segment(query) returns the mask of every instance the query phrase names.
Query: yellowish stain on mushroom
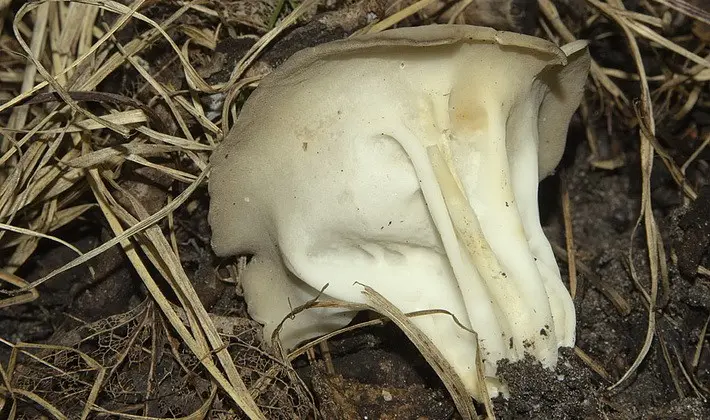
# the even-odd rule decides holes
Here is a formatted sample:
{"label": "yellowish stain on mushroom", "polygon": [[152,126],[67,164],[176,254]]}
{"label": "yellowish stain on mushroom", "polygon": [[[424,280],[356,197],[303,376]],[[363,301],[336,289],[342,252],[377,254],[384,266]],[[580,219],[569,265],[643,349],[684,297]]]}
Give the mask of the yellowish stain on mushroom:
{"label": "yellowish stain on mushroom", "polygon": [[469,133],[488,130],[488,112],[482,105],[472,102],[460,103],[452,106],[450,111],[451,125],[455,133]]}

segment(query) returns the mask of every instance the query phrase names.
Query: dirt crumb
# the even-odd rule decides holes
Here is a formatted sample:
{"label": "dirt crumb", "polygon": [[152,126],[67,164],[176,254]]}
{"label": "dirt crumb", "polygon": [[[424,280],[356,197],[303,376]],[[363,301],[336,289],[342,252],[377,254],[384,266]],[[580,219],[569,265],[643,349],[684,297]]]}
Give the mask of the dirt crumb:
{"label": "dirt crumb", "polygon": [[575,356],[573,351],[566,349],[561,352],[556,370],[547,369],[531,357],[515,363],[504,361],[499,364],[498,372],[509,387],[511,395],[509,399],[498,397],[495,401],[496,417],[502,419],[544,419],[551,420],[574,419],[593,419],[601,417],[599,397],[588,368]]}

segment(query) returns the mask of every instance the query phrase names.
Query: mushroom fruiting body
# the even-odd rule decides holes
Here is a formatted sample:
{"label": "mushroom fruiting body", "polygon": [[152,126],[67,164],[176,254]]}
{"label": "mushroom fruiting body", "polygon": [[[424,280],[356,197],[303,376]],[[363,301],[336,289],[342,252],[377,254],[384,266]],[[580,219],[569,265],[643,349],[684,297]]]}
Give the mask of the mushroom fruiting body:
{"label": "mushroom fruiting body", "polygon": [[[298,52],[259,84],[242,108],[236,124],[212,158],[210,222],[213,230],[212,245],[219,256],[254,254],[241,279],[250,315],[264,325],[267,337],[293,308],[314,298],[327,283],[324,296],[355,303],[365,303],[362,284],[368,285],[405,313],[439,308],[453,314],[464,326],[476,331],[489,392],[497,395],[496,364],[500,359],[518,360],[528,352],[550,368],[556,364],[559,347],[574,345],[575,312],[539,220],[537,197],[538,180],[550,174],[561,158],[569,122],[581,99],[590,63],[585,42],[577,42],[560,47],[538,38],[465,25],[434,25],[391,30],[330,43]],[[483,396],[476,372],[476,337],[444,313],[413,317],[414,324],[433,341],[474,397]],[[346,325],[355,314],[343,309],[321,308],[300,313],[284,324],[280,337],[285,348]]]}

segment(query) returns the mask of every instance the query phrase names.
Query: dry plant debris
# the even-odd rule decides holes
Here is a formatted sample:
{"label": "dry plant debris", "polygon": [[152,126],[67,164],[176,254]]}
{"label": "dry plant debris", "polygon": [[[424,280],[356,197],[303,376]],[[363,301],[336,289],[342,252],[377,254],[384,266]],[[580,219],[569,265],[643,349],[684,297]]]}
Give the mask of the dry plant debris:
{"label": "dry plant debris", "polygon": [[[42,0],[31,2],[0,0],[0,362],[1,416],[11,418],[93,418],[111,414],[125,418],[312,418],[329,389],[344,395],[362,385],[342,389],[356,373],[342,371],[345,341],[364,336],[356,329],[329,338],[331,351],[315,345],[299,350],[313,360],[324,355],[333,377],[316,385],[315,398],[290,362],[304,372],[303,360],[269,350],[253,322],[245,318],[238,294],[238,274],[246,259],[219,263],[211,260],[205,214],[209,155],[238,116],[240,104],[260,79],[298,49],[362,32],[402,25],[465,22],[534,33],[561,44],[578,38],[589,39],[594,63],[567,165],[561,205],[548,229],[562,267],[565,263],[580,315],[578,346],[570,357],[577,372],[574,395],[583,395],[598,418],[670,417],[707,419],[710,378],[707,327],[710,316],[710,231],[707,226],[710,126],[710,4],[705,0],[540,0],[526,3],[513,0],[243,0],[225,1],[121,0]],[[511,418],[571,418],[555,408],[574,406],[575,401],[563,400],[565,381],[528,383],[510,378],[517,386],[527,387],[527,401],[489,401],[476,412],[471,402],[456,401],[463,415]],[[367,412],[394,419],[403,387],[393,387],[389,400]],[[365,370],[372,358],[361,358],[358,366]],[[335,397],[323,411],[332,413]],[[444,389],[433,379],[427,386]]]}

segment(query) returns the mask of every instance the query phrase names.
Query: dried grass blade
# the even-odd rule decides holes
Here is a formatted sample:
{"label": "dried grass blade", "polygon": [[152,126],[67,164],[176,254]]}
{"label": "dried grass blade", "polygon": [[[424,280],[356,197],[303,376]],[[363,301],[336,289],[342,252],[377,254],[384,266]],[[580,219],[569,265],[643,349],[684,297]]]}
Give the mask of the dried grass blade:
{"label": "dried grass blade", "polygon": [[154,163],[138,155],[128,155],[125,160],[131,161],[145,167],[153,168],[169,176],[175,180],[186,183],[190,183],[195,181],[197,177],[189,173]]}
{"label": "dried grass blade", "polygon": [[708,330],[708,326],[710,323],[710,314],[709,314],[699,335],[698,339],[698,343],[696,346],[693,357],[691,365],[695,371],[699,365],[705,341],[706,341],[706,335]]}
{"label": "dried grass blade", "polygon": [[[68,418],[58,409],[35,393],[21,389],[13,388],[12,391],[16,396],[21,396],[33,402],[49,413],[53,417],[58,420],[67,420]],[[2,391],[4,387],[0,387],[0,391]]]}
{"label": "dried grass blade", "polygon": [[[144,123],[148,121],[146,114],[141,110],[128,110],[103,116],[104,120],[120,126],[127,126],[135,124]],[[106,128],[94,120],[84,120],[76,122],[66,129],[66,132],[77,132],[85,130],[93,131]],[[55,133],[59,130],[53,130],[49,133]]]}
{"label": "dried grass blade", "polygon": [[420,0],[408,6],[371,26],[365,28],[361,33],[375,33],[380,32],[388,28],[417,13],[437,0]]}
{"label": "dried grass blade", "polygon": [[[653,212],[651,198],[651,171],[653,166],[654,150],[651,139],[647,135],[646,130],[639,130],[642,180],[641,212],[632,233],[631,244],[643,219],[646,236],[646,242],[649,265],[651,288],[649,295],[648,320],[646,335],[643,345],[632,365],[616,383],[612,385],[607,389],[614,389],[624,382],[636,371],[647,355],[653,342],[653,338],[655,334],[656,319],[655,314],[658,295],[659,269],[658,231]],[[649,129],[651,135],[655,135],[655,122],[653,118],[652,102],[645,69],[637,42],[630,28],[631,23],[628,19],[616,13],[614,8],[595,0],[586,0],[598,8],[618,24],[625,36],[640,78],[641,97],[640,118],[640,123]],[[633,267],[633,245],[629,250],[629,262]],[[621,2],[616,3],[622,7]]]}
{"label": "dried grass blade", "polygon": [[[232,105],[244,87],[258,85],[259,80],[261,80],[261,76],[253,76],[255,77],[243,78],[236,83],[227,91],[222,109],[222,118],[221,122],[222,132],[226,137],[230,131],[229,122],[229,116]],[[236,109],[234,112],[234,118],[236,121]]]}
{"label": "dried grass blade", "polygon": [[210,132],[218,136],[222,136],[222,132],[220,128],[206,117],[203,112],[199,110],[194,106],[187,101],[187,99],[181,96],[176,96],[175,100],[183,109],[195,118],[200,124],[204,128]]}
{"label": "dried grass blade", "polygon": [[574,241],[573,226],[572,222],[571,207],[567,178],[564,174],[562,177],[562,205],[565,237],[565,241],[567,256],[570,296],[575,299],[577,291],[577,279],[576,256],[576,249]]}
{"label": "dried grass blade", "polygon": [[75,168],[87,168],[97,166],[109,160],[117,157],[121,157],[125,158],[131,155],[141,156],[142,155],[155,155],[159,156],[172,152],[179,151],[179,147],[172,146],[149,144],[144,144],[133,142],[126,144],[112,147],[108,147],[95,151],[91,152],[65,162],[67,166]]}
{"label": "dried grass blade", "polygon": [[89,364],[97,371],[96,377],[93,383],[82,413],[81,420],[86,420],[91,414],[94,409],[97,398],[102,389],[103,384],[106,377],[106,368],[101,365],[88,356],[82,353],[84,360],[90,360]]}
{"label": "dried grass blade", "polygon": [[24,235],[46,239],[56,242],[70,249],[76,253],[80,256],[84,254],[80,250],[71,244],[57,237],[49,235],[29,229],[22,228],[2,223],[0,223],[0,229]]}
{"label": "dried grass blade", "polygon": [[[208,418],[207,416],[212,408],[212,404],[216,395],[218,388],[212,385],[210,394],[208,397],[198,410],[186,416],[173,418],[172,420],[203,420]],[[165,418],[153,417],[139,415],[135,415],[119,412],[112,411],[99,407],[95,407],[93,411],[110,416],[123,419],[140,420],[165,420]]]}
{"label": "dried grass blade", "polygon": [[[80,205],[57,211],[52,220],[48,231],[51,232],[65,226],[80,216],[89,209],[94,207],[96,204],[80,204]],[[1,242],[0,249],[4,249],[16,247],[26,239],[21,236],[8,241]],[[30,230],[39,223],[37,220],[33,220],[30,224]]]}
{"label": "dried grass blade", "polygon": [[668,348],[661,334],[659,334],[658,337],[659,343],[664,361],[666,362],[666,366],[678,398],[682,399],[686,397],[686,396],[681,386],[676,372],[673,365]]}
{"label": "dried grass blade", "polygon": [[[5,271],[13,272],[20,268],[32,255],[38,246],[39,241],[39,237],[32,235],[25,236],[25,240],[18,245],[10,257],[5,263]],[[33,230],[46,233],[57,210],[57,200],[51,200],[43,205],[41,210],[40,217],[36,218],[37,223]]]}
{"label": "dried grass blade", "polygon": [[[35,23],[33,29],[33,34],[28,54],[40,55],[46,41],[46,29],[49,16],[49,3],[40,6],[37,11]],[[35,62],[28,60],[23,77],[21,92],[26,93],[30,92],[35,82],[35,78],[37,75],[37,68]],[[29,107],[21,107],[14,110],[10,117],[9,124],[10,128],[23,128],[28,117]],[[0,111],[5,107],[0,105]]]}
{"label": "dried grass blade", "polygon": [[575,346],[574,349],[576,355],[588,366],[595,372],[604,379],[608,382],[612,381],[611,375],[597,362],[593,359],[585,352],[579,347]]}
{"label": "dried grass blade", "polygon": [[[39,129],[30,131],[31,133],[40,135],[45,134],[51,134],[74,133],[85,131],[94,131],[106,128],[105,126],[98,122],[86,118],[85,120],[75,121],[64,127],[41,130]],[[102,116],[105,120],[118,125],[130,125],[149,122],[144,110],[127,110]],[[0,132],[15,133],[28,133],[28,131],[23,129],[12,129],[0,128]]]}
{"label": "dried grass blade", "polygon": [[[373,310],[385,315],[401,329],[418,349],[435,371],[447,388],[460,414],[464,420],[471,420],[479,418],[469,395],[460,379],[451,366],[429,338],[420,331],[410,319],[381,295],[369,286],[363,286],[363,293],[371,303]],[[480,385],[485,388],[485,382]]]}
{"label": "dried grass blade", "polygon": [[654,0],[655,2],[660,3],[688,16],[704,23],[710,25],[710,11],[697,6],[694,4],[686,0]]}
{"label": "dried grass blade", "polygon": [[[19,295],[0,300],[0,308],[4,308],[20,304],[28,303],[35,300],[39,297],[38,291],[34,288],[29,288],[29,290]],[[16,287],[24,289],[24,288],[28,287],[28,283],[23,279],[13,274],[0,271],[0,280],[11,284]]]}
{"label": "dried grass blade", "polygon": [[147,127],[140,127],[136,130],[153,140],[175,146],[181,150],[206,151],[211,151],[215,148],[210,145],[206,145],[196,141],[190,141],[181,137],[173,136],[153,130]]}
{"label": "dried grass blade", "polygon": [[[482,385],[482,398],[487,417],[486,420],[496,420],[493,403],[487,388],[485,385]],[[478,378],[480,384],[485,384],[485,376],[483,360],[481,355],[480,346],[478,340],[476,340],[476,371]]]}
{"label": "dried grass blade", "polygon": [[[294,23],[304,14],[317,5],[320,0],[305,0],[277,25],[258,40],[247,52],[237,64],[228,81],[219,91],[222,92],[230,90],[239,80],[248,67],[252,64],[263,50],[282,32]],[[191,74],[185,74],[189,83],[195,83],[191,79]]]}
{"label": "dried grass blade", "polygon": [[449,19],[447,23],[449,24],[460,23],[465,23],[465,18],[459,20],[459,18],[466,8],[467,8],[472,4],[474,0],[461,0],[454,8]]}
{"label": "dried grass blade", "polygon": [[683,360],[681,357],[677,348],[673,347],[672,349],[680,370],[689,385],[695,394],[695,396],[701,399],[705,402],[707,401],[701,390],[695,384],[695,382],[687,370]]}

